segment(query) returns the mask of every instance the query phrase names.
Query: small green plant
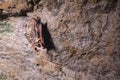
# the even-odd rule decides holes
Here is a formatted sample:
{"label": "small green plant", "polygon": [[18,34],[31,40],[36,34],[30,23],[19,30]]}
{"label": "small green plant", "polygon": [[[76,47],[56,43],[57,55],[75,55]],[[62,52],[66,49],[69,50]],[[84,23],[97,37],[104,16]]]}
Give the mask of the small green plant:
{"label": "small green plant", "polygon": [[4,22],[0,22],[0,38],[2,36],[6,36],[11,34],[13,31],[11,26],[8,22],[2,21]]}
{"label": "small green plant", "polygon": [[4,74],[0,75],[0,80],[14,80],[12,78],[6,75],[2,75]]}

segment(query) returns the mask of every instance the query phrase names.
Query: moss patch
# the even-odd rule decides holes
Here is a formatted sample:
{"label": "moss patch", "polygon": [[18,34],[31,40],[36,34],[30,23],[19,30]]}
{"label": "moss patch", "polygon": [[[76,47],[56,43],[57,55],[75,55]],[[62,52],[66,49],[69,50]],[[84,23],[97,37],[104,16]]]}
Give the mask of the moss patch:
{"label": "moss patch", "polygon": [[0,80],[14,80],[12,78],[6,75],[0,75]]}
{"label": "moss patch", "polygon": [[13,33],[12,25],[11,27],[10,23],[3,21],[1,22],[0,23],[0,37],[2,37],[6,36],[11,35],[12,31]]}

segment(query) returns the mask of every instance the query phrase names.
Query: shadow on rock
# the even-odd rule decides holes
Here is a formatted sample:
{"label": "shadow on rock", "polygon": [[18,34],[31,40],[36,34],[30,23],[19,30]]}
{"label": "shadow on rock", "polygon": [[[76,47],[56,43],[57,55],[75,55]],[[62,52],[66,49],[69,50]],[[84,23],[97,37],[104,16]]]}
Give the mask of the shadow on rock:
{"label": "shadow on rock", "polygon": [[43,33],[42,33],[44,38],[45,46],[47,49],[48,50],[55,50],[56,49],[54,44],[50,33],[47,27],[47,23],[41,25],[43,25],[43,29],[42,27],[43,31]]}

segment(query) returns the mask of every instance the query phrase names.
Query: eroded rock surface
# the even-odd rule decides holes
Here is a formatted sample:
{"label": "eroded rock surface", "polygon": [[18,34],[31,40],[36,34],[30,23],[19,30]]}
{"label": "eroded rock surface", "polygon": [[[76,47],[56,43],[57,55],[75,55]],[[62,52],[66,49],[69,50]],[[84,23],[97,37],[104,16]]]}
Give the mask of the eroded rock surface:
{"label": "eroded rock surface", "polygon": [[[51,35],[54,44],[56,48],[56,50],[49,50],[47,54],[42,54],[42,52],[39,52],[34,58],[29,45],[25,46],[25,45],[21,46],[19,45],[29,43],[24,36],[20,36],[24,34],[25,33],[20,31],[23,27],[19,27],[17,26],[16,28],[18,31],[17,33],[14,33],[20,37],[16,37],[17,39],[12,43],[13,45],[15,41],[18,45],[17,44],[15,48],[24,58],[23,58],[18,61],[26,60],[28,56],[28,62],[31,66],[35,65],[34,66],[35,68],[26,69],[28,70],[21,69],[24,70],[23,74],[19,73],[19,77],[21,76],[20,80],[28,80],[33,77],[28,78],[27,73],[32,72],[30,75],[35,75],[34,72],[39,74],[39,72],[42,77],[38,77],[34,80],[41,78],[48,80],[119,80],[120,78],[120,37],[119,39],[120,33],[120,1],[118,0],[42,0],[36,5],[40,7],[34,7],[35,11],[27,14],[30,19],[34,16],[40,16],[44,25],[45,23]],[[24,17],[20,22],[19,26],[23,26],[27,21]],[[30,59],[34,59],[37,61],[38,67],[35,66],[36,64],[35,62],[31,63],[30,61],[34,61]],[[4,46],[2,41],[1,44],[3,45],[2,47],[7,45],[5,44]],[[25,41],[28,43],[23,43],[25,38]],[[27,62],[27,60],[24,65],[25,67]],[[16,22],[16,26],[19,22]],[[19,70],[19,65],[17,69]],[[1,48],[1,50],[5,50],[3,49]],[[3,70],[6,69],[4,67]],[[19,63],[22,64],[23,66],[23,63]],[[37,67],[39,70],[38,72]],[[33,38],[32,35],[31,38]],[[1,62],[3,62],[2,59]],[[11,41],[6,41],[9,42]]]}
{"label": "eroded rock surface", "polygon": [[[120,48],[119,44],[120,40],[119,41],[120,27],[120,22],[119,24],[120,18],[120,5],[119,7],[120,1],[118,0],[50,0],[52,1],[45,0],[41,0],[41,8],[40,8],[35,12],[30,14],[36,15],[41,17],[43,23],[47,23],[47,27],[48,27],[52,37],[57,50],[55,51],[50,51],[47,53],[51,54],[53,62],[65,67],[63,70],[64,74],[65,72],[67,77],[65,80],[69,77],[68,73],[75,72],[75,74],[80,73],[78,80],[119,80],[120,76],[119,74],[120,70],[119,71],[120,63]],[[72,75],[71,80],[74,80],[73,77]],[[29,14],[28,14],[29,17],[31,15]],[[69,69],[70,70],[65,70],[65,69]],[[68,71],[71,70],[73,71]]]}
{"label": "eroded rock surface", "polygon": [[32,50],[31,46],[27,40],[24,35],[24,30],[23,26],[26,19],[24,18],[20,18],[16,19],[12,19],[10,20],[11,26],[11,27],[13,30],[14,31],[10,34],[11,33],[7,33],[11,35],[0,36],[1,40],[0,38],[0,75],[2,74],[7,75],[13,78],[12,80],[44,80],[44,78],[40,73],[39,67],[37,67],[37,66],[34,59],[34,54]]}
{"label": "eroded rock surface", "polygon": [[3,0],[1,1],[0,2],[0,9],[2,9],[3,10],[2,15],[3,16],[10,16],[14,15],[15,16],[19,16],[20,15],[25,16],[27,12],[30,12],[34,10],[34,7],[37,7],[37,3],[38,4],[40,0]]}

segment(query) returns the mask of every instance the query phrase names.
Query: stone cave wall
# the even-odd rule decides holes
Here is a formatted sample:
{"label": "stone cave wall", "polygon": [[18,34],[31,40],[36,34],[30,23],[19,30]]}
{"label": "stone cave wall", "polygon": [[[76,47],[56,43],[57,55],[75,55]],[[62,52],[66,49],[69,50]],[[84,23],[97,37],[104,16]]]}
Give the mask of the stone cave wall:
{"label": "stone cave wall", "polygon": [[[85,77],[87,78],[82,80],[118,80],[120,76],[119,74],[120,72],[119,68],[120,66],[120,40],[119,36],[120,32],[120,5],[119,7],[120,1],[118,0],[41,0],[39,4],[39,9],[38,7],[37,11],[33,14],[41,17],[43,23],[47,23],[47,25],[51,34],[54,44],[56,47],[56,53],[54,57],[53,55],[53,62],[60,64],[63,66],[65,66],[73,71],[86,73]],[[48,52],[53,54],[55,52]]]}
{"label": "stone cave wall", "polygon": [[[63,71],[67,72],[66,68],[71,70],[80,74],[82,76],[78,76],[78,80],[80,79],[83,80],[119,80],[120,78],[120,26],[120,0],[14,0],[10,0],[14,2],[18,2],[12,7],[10,7],[4,3],[6,5],[0,5],[0,7],[2,6],[6,11],[7,9],[9,13],[9,9],[8,8],[12,9],[12,13],[10,14],[16,14],[14,11],[19,10],[17,16],[19,12],[26,12],[30,10],[36,10],[30,14],[32,14],[32,16],[40,16],[42,20],[43,23],[47,23],[47,26],[51,35],[53,42],[57,50],[53,51],[48,51],[49,54],[51,54],[52,60],[55,63],[59,64],[63,67],[65,67]],[[19,7],[17,9],[17,6],[21,6]],[[9,0],[4,0],[7,1],[11,1]],[[27,15],[30,16],[31,18],[31,15]],[[25,4],[20,4],[23,3]]]}
{"label": "stone cave wall", "polygon": [[27,11],[28,12],[30,12],[34,11],[34,7],[38,4],[40,0],[1,0],[0,3],[0,9],[4,10],[3,11],[3,15],[2,13],[1,17],[4,16],[26,16]]}

